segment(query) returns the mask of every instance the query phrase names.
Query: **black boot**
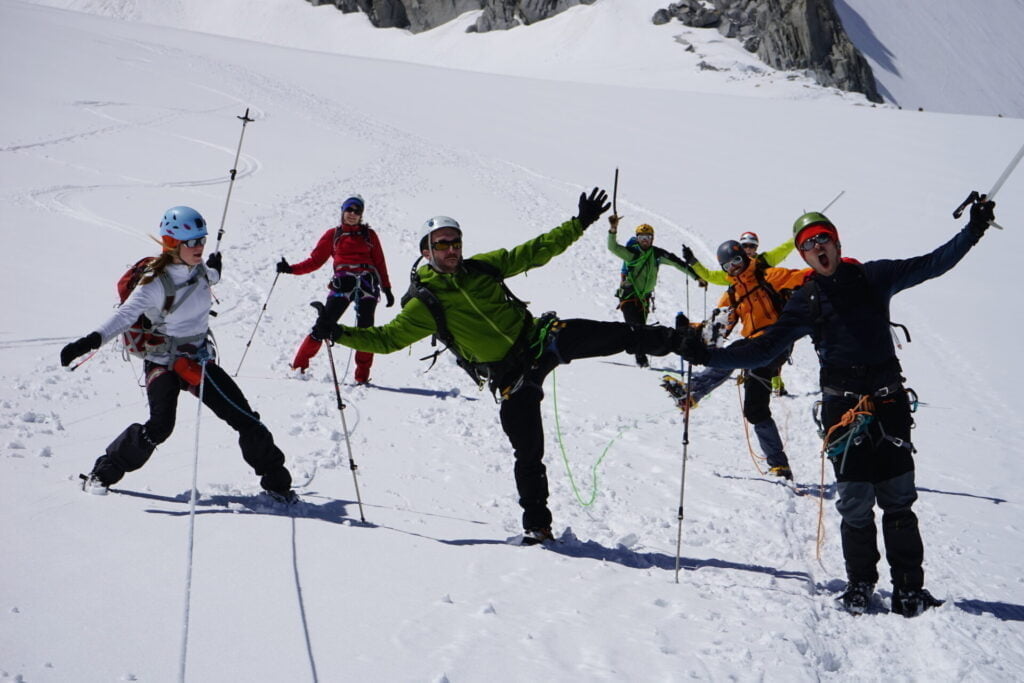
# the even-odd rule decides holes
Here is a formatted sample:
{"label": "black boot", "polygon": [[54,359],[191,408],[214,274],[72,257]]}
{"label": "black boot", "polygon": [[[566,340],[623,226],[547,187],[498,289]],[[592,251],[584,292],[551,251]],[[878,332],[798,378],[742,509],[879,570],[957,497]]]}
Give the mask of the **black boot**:
{"label": "black boot", "polygon": [[928,609],[942,605],[944,601],[937,599],[923,588],[914,590],[895,588],[893,592],[891,606],[892,612],[909,618],[918,616]]}
{"label": "black boot", "polygon": [[866,582],[857,582],[851,581],[847,585],[843,594],[837,600],[841,603],[842,607],[853,614],[861,614],[865,612],[870,602],[874,592],[874,585]]}

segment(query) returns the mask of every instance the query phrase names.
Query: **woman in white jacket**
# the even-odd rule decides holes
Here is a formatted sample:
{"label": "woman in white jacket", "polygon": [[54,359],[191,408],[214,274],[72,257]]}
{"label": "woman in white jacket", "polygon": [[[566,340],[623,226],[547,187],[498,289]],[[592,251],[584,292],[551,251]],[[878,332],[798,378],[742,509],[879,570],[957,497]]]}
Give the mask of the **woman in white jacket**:
{"label": "woman in white jacket", "polygon": [[[216,251],[203,266],[202,259],[207,233],[206,222],[196,210],[179,205],[166,211],[159,227],[163,252],[148,264],[145,275],[113,316],[88,335],[62,348],[61,363],[67,367],[76,357],[99,347],[132,327],[142,314],[154,322],[143,355],[150,416],[145,424],[134,423],[125,429],[96,461],[85,488],[100,494],[130,471],[143,467],[157,445],[168,439],[173,430],[179,391],[186,389],[198,395],[198,385],[203,377],[203,402],[218,416],[238,432],[242,456],[261,478],[261,487],[278,500],[294,502],[290,473],[284,464],[285,456],[273,442],[273,437],[230,376],[213,361],[207,341],[212,294],[210,286],[220,281],[221,255]],[[205,379],[200,368],[205,360]]]}

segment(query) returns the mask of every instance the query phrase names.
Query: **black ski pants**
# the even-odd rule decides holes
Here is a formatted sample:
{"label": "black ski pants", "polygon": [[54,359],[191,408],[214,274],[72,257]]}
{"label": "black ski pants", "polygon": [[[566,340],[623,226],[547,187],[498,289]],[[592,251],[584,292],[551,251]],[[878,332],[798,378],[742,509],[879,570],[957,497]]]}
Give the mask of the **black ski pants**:
{"label": "black ski pants", "polygon": [[568,319],[553,338],[534,366],[526,375],[521,388],[500,404],[501,424],[514,450],[515,462],[514,470],[524,529],[529,530],[551,526],[552,516],[547,504],[549,491],[543,459],[545,439],[540,405],[544,395],[542,387],[545,378],[556,366],[581,358],[609,356],[624,352],[633,354],[644,353],[661,356],[676,350],[675,331],[671,328],[659,326],[638,326],[616,322],[605,322],[582,319]]}
{"label": "black ski pants", "polygon": [[[150,412],[149,420],[143,425],[136,423],[129,426],[108,446],[104,455],[97,459],[93,471],[104,485],[112,485],[121,479],[125,473],[139,469],[146,463],[157,445],[168,439],[174,428],[179,393],[184,389],[195,390],[173,371],[164,366],[146,361],[147,395]],[[291,489],[291,476],[284,464],[285,456],[275,444],[271,433],[252,409],[238,386],[224,370],[211,361],[207,363],[203,403],[236,431],[243,458],[261,478],[261,485],[264,489],[283,493]]]}
{"label": "black ski pants", "polygon": [[[880,437],[882,433],[876,428],[869,430],[870,437],[860,444],[851,447],[844,462],[834,462],[838,493],[836,508],[842,517],[841,530],[843,553],[849,580],[875,584],[878,579],[877,564],[880,558],[873,507],[876,503],[882,511],[882,533],[886,556],[894,588],[915,590],[923,587],[923,545],[916,516],[911,507],[917,498],[914,474],[914,462],[910,449]],[[909,443],[912,418],[906,392],[899,391],[881,399],[876,398],[874,415],[885,433]],[[823,423],[827,428],[836,423],[846,411],[856,403],[856,398],[827,397],[823,409]]]}
{"label": "black ski pants", "polygon": [[779,374],[781,368],[791,354],[791,347],[766,366],[746,371],[744,381],[743,415],[753,427],[761,448],[767,460],[769,467],[788,467],[789,465],[778,430],[770,409],[771,391],[771,379]]}

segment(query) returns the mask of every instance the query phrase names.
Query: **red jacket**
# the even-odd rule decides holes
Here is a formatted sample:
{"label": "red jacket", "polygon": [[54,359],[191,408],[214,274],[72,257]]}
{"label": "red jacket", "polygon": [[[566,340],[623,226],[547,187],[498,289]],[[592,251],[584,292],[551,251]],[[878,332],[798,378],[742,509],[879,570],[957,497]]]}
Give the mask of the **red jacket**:
{"label": "red jacket", "polygon": [[344,271],[355,272],[376,272],[382,287],[389,290],[391,286],[384,255],[377,233],[367,225],[360,224],[356,226],[340,226],[326,231],[320,239],[306,260],[292,265],[291,270],[292,274],[299,275],[310,273],[320,268],[332,255],[334,272]]}

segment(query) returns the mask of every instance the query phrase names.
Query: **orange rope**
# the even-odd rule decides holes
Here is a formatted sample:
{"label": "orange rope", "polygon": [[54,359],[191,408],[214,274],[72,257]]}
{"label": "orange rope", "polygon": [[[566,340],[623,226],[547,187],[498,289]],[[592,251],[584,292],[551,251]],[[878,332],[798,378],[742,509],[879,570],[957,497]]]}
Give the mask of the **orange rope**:
{"label": "orange rope", "polygon": [[768,458],[757,454],[753,449],[749,433],[749,427],[748,422],[742,410],[743,404],[743,398],[741,388],[743,381],[741,373],[740,379],[736,384],[742,420],[743,420],[744,431],[749,454],[756,469],[761,477],[767,473],[761,469],[758,461],[764,461]]}
{"label": "orange rope", "polygon": [[819,491],[819,504],[816,552],[816,559],[821,563],[821,551],[825,535],[823,518],[824,512],[825,466],[826,453],[829,440],[835,430],[842,427],[851,425],[859,415],[871,415],[874,408],[870,395],[863,395],[853,408],[849,409],[827,432],[823,439],[820,453],[821,459],[821,477]]}

